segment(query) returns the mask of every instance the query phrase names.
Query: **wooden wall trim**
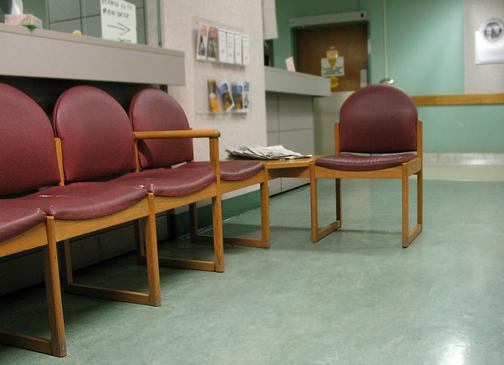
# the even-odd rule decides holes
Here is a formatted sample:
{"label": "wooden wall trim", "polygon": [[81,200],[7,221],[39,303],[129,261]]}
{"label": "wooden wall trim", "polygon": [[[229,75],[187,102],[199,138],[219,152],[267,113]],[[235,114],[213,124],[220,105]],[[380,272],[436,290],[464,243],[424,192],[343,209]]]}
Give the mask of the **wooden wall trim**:
{"label": "wooden wall trim", "polygon": [[496,93],[494,94],[483,94],[439,95],[413,96],[412,98],[417,106],[435,106],[458,105],[487,105],[504,104],[504,93]]}

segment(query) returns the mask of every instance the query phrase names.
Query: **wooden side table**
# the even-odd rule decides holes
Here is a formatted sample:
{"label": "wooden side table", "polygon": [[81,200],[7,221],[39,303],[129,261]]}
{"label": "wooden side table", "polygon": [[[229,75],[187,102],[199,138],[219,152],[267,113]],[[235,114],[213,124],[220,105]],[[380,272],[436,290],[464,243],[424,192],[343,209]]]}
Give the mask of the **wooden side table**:
{"label": "wooden side table", "polygon": [[303,159],[283,160],[272,160],[262,161],[268,174],[270,180],[282,177],[301,178],[310,178],[310,166],[314,163],[315,159],[313,158],[301,158]]}

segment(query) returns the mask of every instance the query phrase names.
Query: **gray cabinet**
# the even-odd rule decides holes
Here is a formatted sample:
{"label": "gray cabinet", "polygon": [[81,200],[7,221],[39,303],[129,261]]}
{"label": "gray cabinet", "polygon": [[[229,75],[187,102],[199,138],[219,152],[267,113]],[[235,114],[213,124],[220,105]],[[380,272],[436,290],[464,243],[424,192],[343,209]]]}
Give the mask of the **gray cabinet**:
{"label": "gray cabinet", "polygon": [[[315,154],[314,129],[314,106],[313,102],[314,96],[325,96],[330,95],[330,87],[329,80],[324,78],[266,67],[266,104],[268,145],[275,145],[280,144],[291,150],[305,154]],[[306,179],[281,178],[270,181],[270,195],[286,191],[307,183]]]}

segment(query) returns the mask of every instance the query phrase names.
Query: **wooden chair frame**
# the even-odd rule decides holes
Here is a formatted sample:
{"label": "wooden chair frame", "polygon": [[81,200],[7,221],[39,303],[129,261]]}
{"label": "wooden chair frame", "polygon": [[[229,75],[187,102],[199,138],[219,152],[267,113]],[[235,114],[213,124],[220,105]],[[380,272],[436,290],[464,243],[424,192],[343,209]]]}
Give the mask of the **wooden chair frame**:
{"label": "wooden chair frame", "polygon": [[59,357],[67,356],[64,322],[63,314],[57,251],[55,236],[55,223],[53,217],[47,217],[46,224],[41,224],[22,234],[1,243],[0,244],[0,257],[7,256],[36,248],[42,248],[43,252],[44,270],[45,283],[48,308],[48,315],[50,328],[51,338],[47,339],[27,335],[18,333],[6,332],[0,332],[0,343],[6,344],[26,349]]}
{"label": "wooden chair frame", "polygon": [[[423,156],[422,133],[422,123],[419,119],[417,123],[417,157],[399,166],[395,167],[378,170],[364,171],[349,171],[335,170],[319,166],[313,164],[310,170],[311,229],[311,238],[314,243],[325,237],[332,232],[338,230],[342,224],[341,197],[341,179],[347,178],[358,179],[401,179],[402,183],[402,246],[406,249],[422,230],[423,220]],[[319,228],[318,223],[318,212],[317,179],[326,178],[335,179],[336,189],[336,220],[323,228]],[[417,223],[411,231],[409,228],[409,177],[413,175],[417,175]],[[340,125],[336,122],[334,131],[335,135],[335,154],[340,153]]]}
{"label": "wooden chair frame", "polygon": [[[100,218],[84,220],[60,220],[54,219],[54,237],[50,237],[58,242],[63,241],[64,263],[65,272],[63,276],[66,291],[70,293],[139,304],[155,306],[161,305],[159,269],[157,243],[154,195],[149,192],[148,196],[128,209]],[[87,233],[94,232],[121,224],[142,219],[145,245],[147,267],[148,293],[144,293],[126,290],[114,289],[76,283],[74,281],[70,248],[70,239]],[[61,179],[59,183],[62,187],[65,183],[61,143],[60,139],[56,138],[56,146]]]}
{"label": "wooden chair frame", "polygon": [[[234,191],[258,184],[260,184],[261,214],[261,238],[237,237],[228,237],[224,236],[223,241],[225,243],[244,246],[262,248],[270,248],[270,242],[269,209],[269,180],[268,173],[264,167],[262,171],[249,178],[241,181],[231,181],[221,180],[221,192],[222,194]],[[203,235],[199,233],[196,202],[189,206],[191,226],[191,238],[194,240],[205,240],[211,238],[212,236]]]}
{"label": "wooden chair frame", "polygon": [[[221,185],[219,159],[219,142],[220,132],[216,130],[173,130],[169,131],[154,131],[134,132],[137,171],[141,171],[138,156],[138,148],[137,144],[139,140],[148,139],[189,138],[209,138],[209,144],[210,164],[216,175],[216,181],[199,192],[189,195],[181,197],[165,197],[155,196],[155,201],[156,213],[164,212],[187,205],[191,206],[198,201],[212,199],[213,225],[213,237],[214,261],[185,259],[163,256],[158,258],[160,265],[178,268],[220,272],[224,272],[224,258],[223,239],[222,216]],[[145,255],[142,229],[139,229],[140,234],[138,238],[138,251],[139,261],[143,261]]]}

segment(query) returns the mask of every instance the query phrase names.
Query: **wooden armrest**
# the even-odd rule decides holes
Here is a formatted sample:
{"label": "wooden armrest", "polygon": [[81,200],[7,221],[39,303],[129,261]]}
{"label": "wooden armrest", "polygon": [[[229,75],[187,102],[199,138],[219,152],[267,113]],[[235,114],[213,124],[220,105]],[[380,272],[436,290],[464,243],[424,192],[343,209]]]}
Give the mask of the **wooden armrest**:
{"label": "wooden armrest", "polygon": [[150,131],[134,132],[134,138],[138,140],[141,139],[156,139],[179,138],[216,138],[220,137],[220,131],[216,130],[171,130],[167,131]]}

